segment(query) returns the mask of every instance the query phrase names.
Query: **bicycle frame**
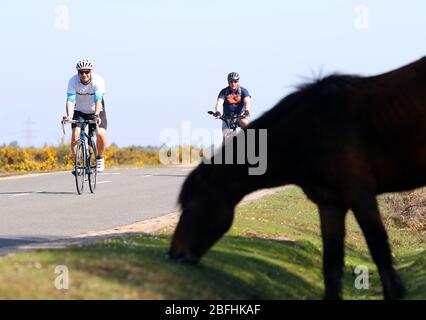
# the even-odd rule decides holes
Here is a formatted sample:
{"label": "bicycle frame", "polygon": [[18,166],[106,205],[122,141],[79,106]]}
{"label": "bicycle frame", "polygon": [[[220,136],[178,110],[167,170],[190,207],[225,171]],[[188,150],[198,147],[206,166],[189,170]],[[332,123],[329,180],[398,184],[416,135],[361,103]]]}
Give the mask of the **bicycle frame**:
{"label": "bicycle frame", "polygon": [[[65,135],[65,129],[64,124],[69,123],[80,124],[81,126],[80,137],[77,143],[76,149],[75,160],[74,164],[75,168],[74,173],[75,173],[77,190],[78,194],[82,194],[84,187],[84,182],[87,181],[89,182],[90,191],[94,193],[96,186],[96,176],[97,172],[96,167],[91,165],[91,158],[93,155],[96,159],[97,153],[97,149],[95,137],[98,130],[98,125],[96,120],[88,120],[78,119],[80,120],[62,121],[62,128]],[[96,124],[96,130],[88,133],[86,131],[86,126],[89,124]],[[80,155],[82,161],[78,161]],[[93,152],[89,151],[93,148]],[[80,148],[82,149],[80,154]]]}
{"label": "bicycle frame", "polygon": [[79,143],[83,144],[83,162],[86,168],[86,174],[91,174],[91,168],[89,168],[90,164],[88,157],[89,156],[88,149],[91,145],[96,145],[96,143],[93,139],[93,135],[92,137],[87,134],[85,130],[85,126],[83,125],[82,125],[80,134],[80,138]]}

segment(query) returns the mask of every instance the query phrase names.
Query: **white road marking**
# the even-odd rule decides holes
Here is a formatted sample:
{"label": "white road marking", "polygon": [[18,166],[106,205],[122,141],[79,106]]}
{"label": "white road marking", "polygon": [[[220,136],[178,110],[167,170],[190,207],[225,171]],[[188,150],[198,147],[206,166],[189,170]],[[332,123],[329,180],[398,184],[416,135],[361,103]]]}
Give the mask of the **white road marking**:
{"label": "white road marking", "polygon": [[143,175],[143,177],[151,177],[155,175],[153,175]]}
{"label": "white road marking", "polygon": [[29,195],[34,194],[44,193],[46,191],[35,191],[31,192],[25,193],[14,194],[10,196],[16,197],[25,196]]}
{"label": "white road marking", "polygon": [[110,183],[113,181],[98,181],[97,184],[101,184]]}
{"label": "white road marking", "polygon": [[64,174],[69,172],[67,171],[65,172],[63,171],[59,172],[51,172],[47,173],[29,174],[13,176],[0,177],[0,181],[7,180],[23,179],[28,178],[43,176],[47,175],[51,175]]}

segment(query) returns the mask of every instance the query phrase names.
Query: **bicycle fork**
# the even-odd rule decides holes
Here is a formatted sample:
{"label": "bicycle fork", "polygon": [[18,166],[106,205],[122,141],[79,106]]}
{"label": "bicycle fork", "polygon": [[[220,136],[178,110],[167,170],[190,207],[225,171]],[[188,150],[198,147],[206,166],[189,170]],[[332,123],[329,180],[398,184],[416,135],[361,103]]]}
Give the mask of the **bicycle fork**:
{"label": "bicycle fork", "polygon": [[88,157],[88,149],[89,151],[88,144],[88,140],[84,133],[81,133],[80,138],[81,142],[82,140],[83,150],[83,164],[86,175],[88,175],[92,173],[92,169],[90,167],[90,162],[89,164],[90,159]]}

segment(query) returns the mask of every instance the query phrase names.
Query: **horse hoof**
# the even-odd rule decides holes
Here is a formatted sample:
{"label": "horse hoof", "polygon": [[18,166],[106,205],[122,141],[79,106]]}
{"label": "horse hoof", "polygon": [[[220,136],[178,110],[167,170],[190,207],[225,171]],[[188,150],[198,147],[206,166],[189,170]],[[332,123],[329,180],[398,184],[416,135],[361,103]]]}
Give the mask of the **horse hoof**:
{"label": "horse hoof", "polygon": [[398,300],[403,299],[406,295],[406,290],[403,284],[401,283],[396,283],[392,289],[385,290],[387,291],[385,293],[384,291],[384,296],[385,300]]}
{"label": "horse hoof", "polygon": [[199,259],[198,257],[192,254],[185,253],[183,252],[176,254],[169,250],[166,255],[166,259],[177,262],[180,262],[188,264],[194,265],[198,263]]}

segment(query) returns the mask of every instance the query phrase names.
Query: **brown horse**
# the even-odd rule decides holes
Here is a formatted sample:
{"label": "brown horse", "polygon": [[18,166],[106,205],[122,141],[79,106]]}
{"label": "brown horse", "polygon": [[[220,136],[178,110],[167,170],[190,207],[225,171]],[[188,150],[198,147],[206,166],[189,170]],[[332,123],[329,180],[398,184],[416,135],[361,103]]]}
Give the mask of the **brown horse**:
{"label": "brown horse", "polygon": [[245,195],[258,189],[293,184],[300,186],[308,197],[319,207],[323,245],[323,270],[325,286],[325,299],[341,299],[341,280],[344,262],[345,217],[348,210],[352,210],[364,234],[371,254],[380,274],[385,299],[396,299],[404,297],[405,289],[393,266],[388,237],[380,216],[376,199],[377,194],[410,190],[426,184],[426,56],[420,60],[398,69],[378,76],[368,77],[341,75],[332,75],[299,88],[251,124],[248,129],[267,129],[267,171],[262,175],[249,175],[247,170],[248,164],[222,165],[201,163],[186,179],[179,197],[182,214],[174,234],[169,252],[169,258],[195,263],[231,226],[235,207]]}

